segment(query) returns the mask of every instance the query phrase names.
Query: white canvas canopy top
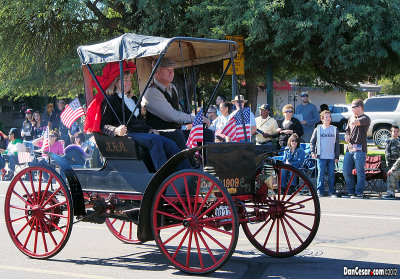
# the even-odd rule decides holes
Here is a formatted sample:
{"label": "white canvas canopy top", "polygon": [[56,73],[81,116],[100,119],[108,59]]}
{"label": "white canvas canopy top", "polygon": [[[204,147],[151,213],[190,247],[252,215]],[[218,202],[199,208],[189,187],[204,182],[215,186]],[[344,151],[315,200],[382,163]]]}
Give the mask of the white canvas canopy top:
{"label": "white canvas canopy top", "polygon": [[237,43],[233,41],[202,38],[186,37],[180,37],[168,38],[140,35],[132,33],[127,33],[109,41],[92,45],[79,46],[77,51],[81,61],[83,70],[87,103],[88,105],[93,98],[92,83],[92,79],[87,69],[86,65],[112,62],[126,60],[130,60],[135,63],[138,76],[139,90],[143,91],[152,71],[152,61],[156,60],[162,55],[167,58],[176,61],[177,68],[193,66],[228,59],[236,56],[238,49]]}
{"label": "white canvas canopy top", "polygon": [[166,38],[140,35],[128,33],[106,42],[78,47],[77,51],[83,65],[105,63],[124,60],[136,60],[142,58],[149,58],[156,59],[160,54],[165,54],[165,57],[176,61],[179,67],[203,64],[230,58],[231,54],[235,58],[238,47],[236,42],[232,41],[200,38],[182,37]]}

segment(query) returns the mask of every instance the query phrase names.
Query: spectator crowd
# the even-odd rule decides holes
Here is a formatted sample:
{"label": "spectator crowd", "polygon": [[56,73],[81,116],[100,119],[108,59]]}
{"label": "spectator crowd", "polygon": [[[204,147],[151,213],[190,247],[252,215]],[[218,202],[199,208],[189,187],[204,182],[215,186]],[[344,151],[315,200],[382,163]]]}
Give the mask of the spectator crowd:
{"label": "spectator crowd", "polygon": [[[19,163],[18,152],[30,152],[41,151],[40,155],[33,156],[30,164],[47,164],[47,151],[63,156],[72,165],[83,166],[99,164],[90,161],[93,157],[95,145],[86,134],[93,132],[99,132],[111,136],[123,136],[127,135],[139,145],[148,150],[156,171],[171,157],[187,147],[188,138],[194,141],[190,129],[196,125],[196,110],[191,114],[180,110],[177,88],[173,85],[175,61],[164,58],[155,73],[154,78],[140,102],[133,94],[131,88],[132,84],[131,80],[137,67],[131,62],[123,62],[123,73],[124,85],[121,89],[119,62],[108,63],[104,68],[101,76],[97,76],[99,83],[94,85],[99,93],[103,90],[104,94],[96,94],[85,117],[79,117],[71,125],[62,120],[62,115],[68,106],[63,99],[58,100],[55,106],[49,104],[46,109],[49,115],[47,121],[43,121],[41,112],[24,107],[24,119],[20,127],[11,129],[8,133],[0,132],[0,167],[4,180],[10,180],[14,176],[15,168]],[[283,154],[282,161],[298,168],[302,166],[307,155],[301,143],[309,144],[310,151],[309,157],[315,160],[318,173],[316,188],[320,197],[328,196],[338,197],[335,187],[335,170],[340,154],[338,129],[331,124],[331,113],[325,104],[320,107],[320,112],[310,101],[308,92],[304,91],[300,93],[301,103],[296,108],[287,103],[282,109],[283,119],[279,121],[273,118],[271,106],[265,103],[258,107],[261,116],[255,117],[248,106],[248,102],[243,95],[238,95],[229,102],[224,94],[216,96],[215,105],[210,106],[204,116],[200,116],[199,120],[204,126],[203,134],[204,142],[253,141],[259,151],[281,150]],[[370,124],[370,119],[364,112],[363,100],[357,99],[351,102],[352,113],[345,132],[346,150],[343,161],[343,174],[347,189],[348,196],[352,198],[362,198],[365,187],[365,166],[367,151],[367,141],[366,134]],[[386,199],[395,199],[395,183],[400,177],[400,151],[399,128],[394,125],[391,130],[392,136],[386,144],[386,163],[388,167],[389,184]],[[289,174],[284,171],[281,183],[282,190],[288,187],[286,179]],[[122,125],[120,120],[126,116],[130,118],[127,125]],[[325,175],[327,175],[328,192],[325,194]],[[356,181],[352,169],[356,170]],[[8,171],[4,170],[8,161]],[[183,163],[182,168],[189,167]]]}

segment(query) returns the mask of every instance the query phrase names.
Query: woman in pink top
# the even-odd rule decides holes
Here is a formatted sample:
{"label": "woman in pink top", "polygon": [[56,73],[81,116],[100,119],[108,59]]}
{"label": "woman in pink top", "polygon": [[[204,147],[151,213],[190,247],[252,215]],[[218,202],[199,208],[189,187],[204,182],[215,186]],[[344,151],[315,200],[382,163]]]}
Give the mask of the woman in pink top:
{"label": "woman in pink top", "polygon": [[[58,155],[64,155],[64,150],[63,145],[59,140],[58,142],[58,137],[59,137],[58,133],[54,131],[50,131],[49,134],[49,147],[45,147],[42,151],[51,152]],[[41,148],[42,148],[44,141],[43,135],[33,141],[32,144]]]}

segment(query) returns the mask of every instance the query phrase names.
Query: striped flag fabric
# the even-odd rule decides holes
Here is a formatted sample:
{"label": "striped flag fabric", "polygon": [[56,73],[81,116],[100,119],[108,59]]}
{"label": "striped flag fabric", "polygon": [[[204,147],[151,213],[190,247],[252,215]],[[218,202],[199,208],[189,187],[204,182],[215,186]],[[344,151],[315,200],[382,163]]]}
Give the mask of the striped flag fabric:
{"label": "striped flag fabric", "polygon": [[25,152],[26,151],[22,152],[18,152],[18,161],[20,164],[24,163],[28,163],[33,161],[33,158],[30,152]]}
{"label": "striped flag fabric", "polygon": [[[221,134],[226,135],[224,136],[230,137],[232,142],[237,142],[241,141],[245,139],[244,135],[243,124],[241,114],[239,110],[231,117],[231,118],[225,126],[221,132]],[[243,120],[245,124],[247,138],[251,139],[250,138],[251,134],[250,125],[250,108],[247,107],[242,109],[243,113]]]}
{"label": "striped flag fabric", "polygon": [[222,128],[221,134],[231,138],[231,142],[232,140],[233,142],[237,141],[236,139],[236,121],[235,117],[232,117],[228,122],[223,129]]}
{"label": "striped flag fabric", "polygon": [[236,137],[237,141],[241,141],[245,139],[243,127],[243,122],[244,121],[245,126],[246,130],[246,135],[249,140],[251,135],[250,122],[250,108],[248,107],[242,109],[243,112],[243,121],[241,116],[240,111],[237,112],[235,116],[236,120]]}
{"label": "striped flag fabric", "polygon": [[46,127],[45,131],[43,133],[43,141],[41,150],[42,152],[45,151],[46,148],[49,149],[49,127]]}
{"label": "striped flag fabric", "polygon": [[203,142],[203,119],[202,115],[203,109],[200,109],[200,110],[197,114],[193,122],[193,124],[189,135],[188,140],[186,144],[187,147],[192,148],[197,146],[197,142]]}
{"label": "striped flag fabric", "polygon": [[80,104],[78,98],[75,98],[72,102],[67,105],[61,114],[60,117],[63,124],[70,129],[73,122],[77,120],[79,118],[84,115],[84,113],[83,109]]}

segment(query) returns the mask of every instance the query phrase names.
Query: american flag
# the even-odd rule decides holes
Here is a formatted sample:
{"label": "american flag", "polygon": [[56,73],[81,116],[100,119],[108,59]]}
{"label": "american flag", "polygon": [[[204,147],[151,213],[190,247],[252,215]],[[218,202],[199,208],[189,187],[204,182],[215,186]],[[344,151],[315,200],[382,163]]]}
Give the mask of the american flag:
{"label": "american flag", "polygon": [[30,152],[18,152],[18,161],[20,164],[25,163],[32,162],[33,160],[33,159]]}
{"label": "american flag", "polygon": [[41,150],[43,152],[46,148],[50,149],[49,144],[49,129],[47,126],[45,130],[43,133],[43,142]]}
{"label": "american flag", "polygon": [[[245,139],[244,135],[243,124],[241,114],[239,110],[235,113],[235,114],[228,122],[221,132],[224,135],[231,138],[231,141],[236,142],[238,142]],[[245,125],[247,138],[250,139],[251,134],[250,125],[250,108],[247,107],[242,109],[243,113],[243,118]]]}
{"label": "american flag", "polygon": [[192,148],[197,146],[196,142],[203,142],[203,121],[202,112],[203,110],[201,109],[197,114],[193,122],[192,128],[189,135],[188,140],[186,144],[187,147]]}
{"label": "american flag", "polygon": [[78,98],[75,98],[71,103],[67,105],[61,114],[60,117],[63,124],[70,129],[73,122],[77,119],[84,115],[84,113],[83,109],[80,104]]}

